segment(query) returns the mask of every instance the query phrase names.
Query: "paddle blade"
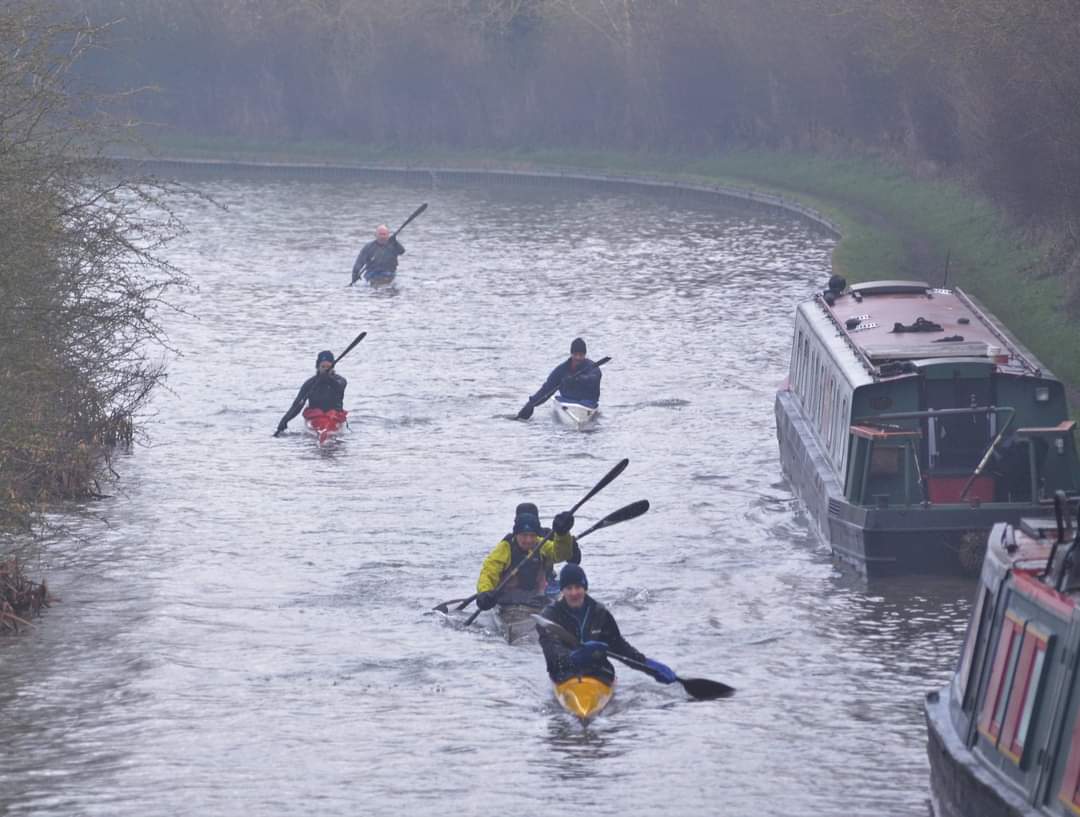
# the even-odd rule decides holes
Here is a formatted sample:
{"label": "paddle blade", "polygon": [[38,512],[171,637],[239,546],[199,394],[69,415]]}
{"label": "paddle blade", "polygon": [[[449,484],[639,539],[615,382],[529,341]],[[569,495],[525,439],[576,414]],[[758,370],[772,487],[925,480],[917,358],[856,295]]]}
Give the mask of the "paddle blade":
{"label": "paddle blade", "polygon": [[695,678],[678,678],[684,689],[691,697],[700,700],[712,700],[731,697],[735,694],[735,688],[714,680]]}
{"label": "paddle blade", "polygon": [[576,505],[571,508],[571,514],[576,513],[579,508],[609,484],[623,472],[629,464],[629,458],[624,458],[611,469]]}
{"label": "paddle blade", "polygon": [[393,234],[391,238],[395,237],[399,233],[412,221],[426,210],[429,204],[425,202],[418,207],[403,223]]}
{"label": "paddle blade", "polygon": [[648,500],[639,500],[613,512],[602,519],[577,536],[578,540],[594,531],[639,517],[649,510],[650,505]]}
{"label": "paddle blade", "polygon": [[577,648],[580,644],[579,639],[573,634],[557,623],[538,614],[531,614],[531,618],[535,621],[538,627],[551,634],[568,647]]}
{"label": "paddle blade", "polygon": [[346,348],[335,360],[335,365],[355,347],[360,342],[366,337],[366,331],[362,331]]}

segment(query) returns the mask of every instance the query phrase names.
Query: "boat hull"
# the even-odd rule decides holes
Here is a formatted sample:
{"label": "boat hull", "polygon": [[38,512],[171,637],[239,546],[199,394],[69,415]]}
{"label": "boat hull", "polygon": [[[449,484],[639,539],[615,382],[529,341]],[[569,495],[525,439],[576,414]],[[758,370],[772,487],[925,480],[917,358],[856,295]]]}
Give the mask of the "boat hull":
{"label": "boat hull", "polygon": [[495,617],[496,623],[505,640],[511,644],[538,642],[539,636],[532,616],[539,613],[546,605],[548,601],[547,597],[539,596],[524,603],[499,604],[495,610]]}
{"label": "boat hull", "polygon": [[364,279],[373,287],[380,287],[389,285],[393,283],[396,277],[396,272],[377,272],[379,273],[364,272]]}
{"label": "boat hull", "polygon": [[555,696],[563,708],[583,721],[587,721],[599,715],[611,701],[614,695],[614,687],[592,676],[581,676],[571,678],[554,685]]}
{"label": "boat hull", "polygon": [[872,506],[855,505],[847,501],[840,481],[818,444],[792,393],[781,390],[777,395],[775,409],[781,466],[795,494],[804,504],[821,539],[830,545],[835,558],[870,578],[912,574],[974,574],[982,563],[987,534],[996,522],[1018,523],[1021,517],[1042,514],[1040,505],[1026,502],[1010,503],[952,504]]}
{"label": "boat hull", "polygon": [[599,413],[599,406],[590,406],[583,404],[556,398],[553,401],[553,413],[556,420],[565,426],[578,430],[582,430],[592,424]]}
{"label": "boat hull", "polygon": [[343,432],[347,426],[347,411],[333,409],[329,411],[323,411],[319,409],[309,408],[304,410],[303,415],[306,429],[316,437],[320,446],[324,445],[335,436]]}
{"label": "boat hull", "polygon": [[951,687],[927,694],[924,711],[926,717],[928,738],[927,748],[930,765],[930,785],[934,814],[938,817],[1029,817],[1038,813],[1024,802],[1023,798],[1001,784],[974,756],[956,734],[949,716],[949,696]]}

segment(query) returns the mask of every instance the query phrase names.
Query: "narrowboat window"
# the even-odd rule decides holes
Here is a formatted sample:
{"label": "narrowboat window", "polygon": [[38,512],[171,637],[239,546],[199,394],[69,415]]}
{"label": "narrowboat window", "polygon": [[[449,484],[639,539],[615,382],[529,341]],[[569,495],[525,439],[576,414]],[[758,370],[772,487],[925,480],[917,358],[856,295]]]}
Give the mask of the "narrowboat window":
{"label": "narrowboat window", "polygon": [[869,476],[894,476],[902,473],[903,447],[877,444],[871,448],[871,456]]}
{"label": "narrowboat window", "polygon": [[1080,715],[1074,721],[1073,729],[1067,759],[1066,766],[1058,796],[1059,800],[1074,813],[1080,814]]}
{"label": "narrowboat window", "polygon": [[1003,721],[1008,700],[1016,670],[1016,660],[1018,656],[1022,639],[1016,636],[1016,631],[1014,630],[1011,637],[1004,679],[1001,683],[994,709],[991,724],[991,731],[995,736],[1000,733],[1000,729]]}
{"label": "narrowboat window", "polygon": [[1011,748],[1017,753],[1021,753],[1026,739],[1036,695],[1038,689],[1046,653],[1045,643],[1037,650],[1034,664],[1027,682],[1027,688],[1025,692],[1020,724]]}
{"label": "narrowboat window", "polygon": [[966,709],[968,694],[968,686],[975,649],[983,626],[982,617],[988,598],[992,595],[988,589],[984,589],[979,595],[971,619],[971,625],[968,629],[968,636],[965,642],[957,675],[957,695],[962,707]]}
{"label": "narrowboat window", "polygon": [[1049,644],[1050,635],[1029,626],[1022,640],[1022,645],[1009,698],[1008,710],[1001,738],[1003,753],[1017,764],[1021,763],[1032,714],[1038,695],[1041,677]]}
{"label": "narrowboat window", "polygon": [[1007,703],[1016,661],[1019,651],[1024,623],[1012,612],[1008,612],[1005,617],[995,652],[991,674],[978,725],[979,732],[992,741],[996,741],[999,734]]}

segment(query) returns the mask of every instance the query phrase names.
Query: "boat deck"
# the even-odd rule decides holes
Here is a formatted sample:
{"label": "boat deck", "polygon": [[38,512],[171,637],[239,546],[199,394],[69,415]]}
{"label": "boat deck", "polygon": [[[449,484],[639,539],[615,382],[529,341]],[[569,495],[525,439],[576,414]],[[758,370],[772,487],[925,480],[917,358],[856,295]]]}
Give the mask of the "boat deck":
{"label": "boat deck", "polygon": [[1012,370],[1016,373],[1037,372],[1043,367],[962,290],[935,289],[922,282],[876,282],[872,284],[853,285],[841,294],[818,300],[849,344],[873,366],[883,362],[943,358],[983,358],[1004,370]]}

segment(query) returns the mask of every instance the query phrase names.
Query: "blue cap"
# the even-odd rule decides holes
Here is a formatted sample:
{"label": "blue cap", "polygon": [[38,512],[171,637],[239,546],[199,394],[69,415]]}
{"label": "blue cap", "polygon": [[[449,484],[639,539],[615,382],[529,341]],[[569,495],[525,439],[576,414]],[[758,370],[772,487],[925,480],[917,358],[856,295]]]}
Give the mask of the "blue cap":
{"label": "blue cap", "polygon": [[323,350],[318,353],[316,363],[317,368],[322,362],[327,361],[333,363],[335,362],[335,358],[331,350]]}

